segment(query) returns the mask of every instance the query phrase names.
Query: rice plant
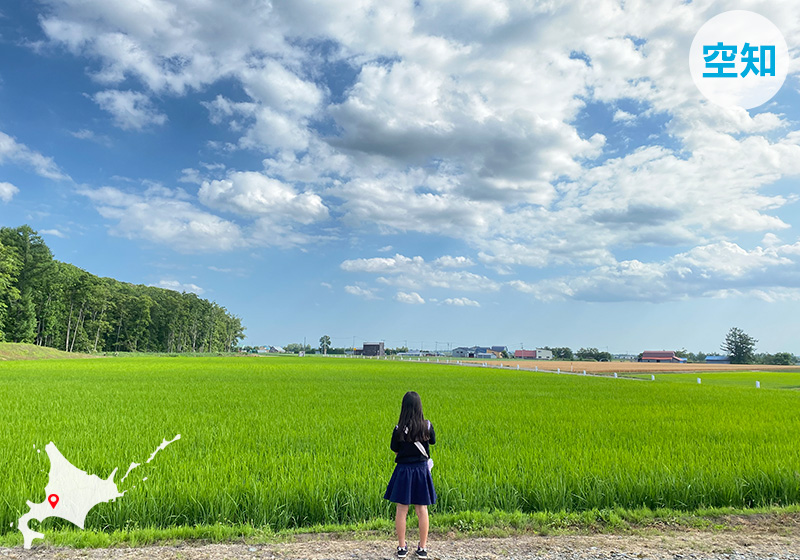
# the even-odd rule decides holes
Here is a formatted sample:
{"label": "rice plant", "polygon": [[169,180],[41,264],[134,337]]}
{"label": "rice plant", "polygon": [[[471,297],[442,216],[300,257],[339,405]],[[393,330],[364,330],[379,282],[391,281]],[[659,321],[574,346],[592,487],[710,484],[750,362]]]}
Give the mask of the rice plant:
{"label": "rice plant", "polygon": [[[25,501],[42,502],[49,464],[42,448],[51,440],[76,467],[104,477],[118,466],[118,483],[131,461],[142,463],[164,437],[183,436],[149,463],[133,471],[120,488],[130,489],[122,499],[95,507],[86,519],[88,529],[240,524],[277,529],[323,523],[347,523],[391,516],[393,506],[381,498],[394,464],[389,442],[404,391],[417,390],[437,433],[433,476],[440,499],[431,511],[585,511],[593,508],[664,507],[686,510],[716,506],[759,506],[800,502],[800,395],[796,391],[599,378],[390,361],[310,358],[152,358],[0,362],[0,534],[16,530],[10,526],[27,509]],[[46,520],[44,527],[59,527],[59,520]]]}

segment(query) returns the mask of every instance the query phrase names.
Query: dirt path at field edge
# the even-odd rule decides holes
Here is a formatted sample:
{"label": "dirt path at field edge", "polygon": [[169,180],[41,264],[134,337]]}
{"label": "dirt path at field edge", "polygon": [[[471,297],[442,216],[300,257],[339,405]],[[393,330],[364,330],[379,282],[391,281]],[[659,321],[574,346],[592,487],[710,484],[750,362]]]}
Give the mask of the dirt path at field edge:
{"label": "dirt path at field edge", "polygon": [[[648,534],[530,535],[496,538],[449,538],[445,535],[436,536],[429,544],[430,558],[437,560],[458,560],[465,559],[488,560],[502,559],[579,560],[641,558],[679,560],[710,559],[740,560],[773,559],[800,560],[800,517],[776,518],[767,516],[759,519],[748,518],[732,525],[729,529],[717,531],[700,530],[684,528],[660,530],[648,529]],[[389,540],[356,540],[332,538],[328,535],[305,535],[302,541],[264,544],[184,544],[168,546],[150,546],[135,548],[79,549],[40,547],[27,551],[20,547],[0,549],[0,560],[37,559],[175,560],[231,560],[236,559],[319,560],[394,559],[394,543]],[[407,558],[417,559],[412,551]]]}

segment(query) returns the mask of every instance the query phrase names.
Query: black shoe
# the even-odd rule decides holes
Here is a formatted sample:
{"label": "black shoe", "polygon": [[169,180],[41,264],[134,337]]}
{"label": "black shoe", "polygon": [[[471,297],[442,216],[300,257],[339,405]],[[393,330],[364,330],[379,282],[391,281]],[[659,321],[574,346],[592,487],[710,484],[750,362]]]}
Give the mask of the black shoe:
{"label": "black shoe", "polygon": [[399,547],[398,545],[397,549],[397,553],[396,553],[398,558],[406,558],[408,551],[407,545],[406,547]]}
{"label": "black shoe", "polygon": [[427,549],[418,547],[416,551],[416,556],[419,558],[428,558],[428,556]]}

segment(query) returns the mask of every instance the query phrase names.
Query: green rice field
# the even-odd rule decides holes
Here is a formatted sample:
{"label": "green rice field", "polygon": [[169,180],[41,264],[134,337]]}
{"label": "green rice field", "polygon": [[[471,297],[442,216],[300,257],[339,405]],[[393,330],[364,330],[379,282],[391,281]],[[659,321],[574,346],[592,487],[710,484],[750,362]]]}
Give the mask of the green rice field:
{"label": "green rice field", "polygon": [[[761,389],[786,389],[795,390],[800,389],[800,372],[703,372],[699,373],[655,373],[655,382],[686,383],[697,384],[697,378],[701,378],[701,384],[730,387],[744,387],[755,388],[758,380]],[[651,374],[630,374],[626,373],[625,376],[640,379],[651,380]]]}
{"label": "green rice field", "polygon": [[[49,464],[43,448],[50,440],[77,467],[105,478],[117,466],[118,482],[131,462],[143,463],[163,439],[183,436],[146,465],[134,470],[119,489],[130,489],[122,499],[94,507],[87,519],[87,528],[102,530],[223,524],[243,524],[280,529],[323,523],[342,524],[393,516],[393,505],[381,498],[394,465],[389,443],[405,390],[420,392],[426,415],[436,427],[433,478],[440,499],[431,511],[579,512],[597,508],[670,508],[689,511],[710,507],[757,507],[800,503],[800,392],[768,387],[800,386],[799,374],[758,374],[765,389],[755,390],[753,374],[703,374],[703,385],[682,381],[679,375],[657,376],[657,382],[417,363],[311,357],[229,358],[127,358],[2,362],[0,370],[0,535],[17,530],[11,526],[26,509],[25,501],[43,502]],[[45,528],[60,527],[61,519],[43,522]]]}

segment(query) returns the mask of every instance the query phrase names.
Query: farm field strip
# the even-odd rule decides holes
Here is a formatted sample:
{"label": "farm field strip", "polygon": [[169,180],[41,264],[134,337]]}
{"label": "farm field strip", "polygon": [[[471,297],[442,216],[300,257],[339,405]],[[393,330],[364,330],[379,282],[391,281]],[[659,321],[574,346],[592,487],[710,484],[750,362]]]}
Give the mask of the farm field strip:
{"label": "farm field strip", "polygon": [[[697,378],[701,378],[701,384],[716,386],[755,388],[758,380],[761,389],[800,389],[800,372],[780,372],[746,371],[744,372],[712,372],[685,374],[655,374],[657,382],[682,383],[697,384]],[[650,379],[650,374],[645,375],[639,374],[627,374],[630,378]]]}
{"label": "farm field strip", "polygon": [[[392,516],[392,505],[381,498],[394,464],[388,443],[404,391],[417,389],[437,432],[434,479],[439,497],[433,513],[470,511],[575,512],[614,507],[694,509],[704,507],[741,507],[800,503],[800,450],[796,444],[800,426],[800,393],[681,383],[621,383],[597,376],[557,375],[505,368],[444,367],[385,360],[266,358],[128,358],[0,363],[0,415],[5,421],[0,437],[0,535],[9,531],[28,501],[43,501],[48,466],[46,456],[32,450],[52,440],[73,465],[103,477],[119,466],[120,478],[131,461],[141,462],[163,438],[183,437],[125,481],[121,489],[133,488],[122,499],[95,507],[86,519],[89,529],[227,524],[247,524],[278,529],[324,523],[342,524]],[[45,527],[58,526],[58,521],[47,520]]]}
{"label": "farm field strip", "polygon": [[[384,358],[330,355],[327,359],[356,359],[379,361],[394,361],[402,363],[448,365],[500,369],[504,368],[508,369],[554,373],[583,375],[584,370],[589,375],[609,377],[618,372],[619,377],[649,379],[650,374],[683,374],[690,375],[696,373],[727,373],[734,374],[740,372],[800,373],[800,366],[722,364],[694,364],[627,362],[596,362],[576,361],[483,359],[442,357],[398,358],[392,356]],[[306,359],[326,359],[320,356],[306,356]]]}

